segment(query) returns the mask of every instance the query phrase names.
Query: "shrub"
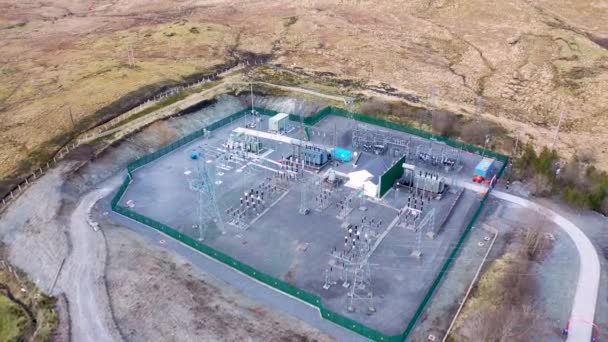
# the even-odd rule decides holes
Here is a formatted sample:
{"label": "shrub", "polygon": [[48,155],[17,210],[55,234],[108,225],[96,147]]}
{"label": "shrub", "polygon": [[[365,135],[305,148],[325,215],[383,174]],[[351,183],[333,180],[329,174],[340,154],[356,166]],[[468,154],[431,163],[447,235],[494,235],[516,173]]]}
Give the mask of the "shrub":
{"label": "shrub", "polygon": [[556,150],[550,150],[545,146],[542,150],[537,159],[535,160],[534,165],[536,172],[552,177],[554,173],[553,167],[554,168],[555,164],[559,159]]}
{"label": "shrub", "polygon": [[597,170],[594,166],[584,166],[580,159],[576,156],[561,168],[560,175],[556,176],[556,167],[559,161],[559,156],[555,150],[544,147],[538,156],[531,144],[526,144],[520,157],[514,163],[514,173],[517,177],[530,179],[535,188],[533,192],[537,195],[546,195],[552,192],[560,193],[566,202],[580,208],[589,208],[604,213],[608,213],[608,176],[606,172]]}
{"label": "shrub", "polygon": [[566,201],[571,204],[579,207],[584,208],[589,207],[589,203],[588,199],[585,194],[580,191],[576,188],[571,186],[566,186],[562,191],[563,196]]}

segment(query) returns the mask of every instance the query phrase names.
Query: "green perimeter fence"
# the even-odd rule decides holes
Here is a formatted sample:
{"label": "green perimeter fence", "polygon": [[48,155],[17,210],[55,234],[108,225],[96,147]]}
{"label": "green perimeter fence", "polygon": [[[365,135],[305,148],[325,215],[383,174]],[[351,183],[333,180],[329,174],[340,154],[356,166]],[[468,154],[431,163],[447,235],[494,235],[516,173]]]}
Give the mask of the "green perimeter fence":
{"label": "green perimeter fence", "polygon": [[[157,230],[253,278],[299,299],[318,308],[322,317],[366,337],[376,341],[404,341],[412,331],[415,325],[463,244],[485,205],[489,192],[485,194],[481,202],[446,261],[441,268],[407,326],[401,334],[389,336],[367,326],[328,309],[324,307],[320,297],[260,271],[182,233],[162,223],[119,205],[120,200],[126,191],[132,179],[132,172],[136,169],[153,161],[203,136],[206,130],[212,131],[246,115],[252,108],[248,107],[225,118],[215,122],[204,128],[194,132],[155,152],[145,156],[129,164],[127,168],[128,175],[111,201],[112,210],[118,213]],[[456,141],[424,131],[376,118],[369,117],[355,112],[354,116],[356,120],[408,133],[429,139],[433,139],[470,152],[480,153],[483,149]],[[348,116],[348,112],[343,109],[332,107],[326,107],[313,116],[305,118],[304,122],[308,125],[314,125],[328,115]],[[484,153],[500,160],[504,163],[497,176],[501,177],[508,160],[506,156],[490,151]],[[278,112],[262,108],[254,107],[257,111],[265,115],[273,115]],[[298,115],[290,115],[290,120],[299,121]]]}

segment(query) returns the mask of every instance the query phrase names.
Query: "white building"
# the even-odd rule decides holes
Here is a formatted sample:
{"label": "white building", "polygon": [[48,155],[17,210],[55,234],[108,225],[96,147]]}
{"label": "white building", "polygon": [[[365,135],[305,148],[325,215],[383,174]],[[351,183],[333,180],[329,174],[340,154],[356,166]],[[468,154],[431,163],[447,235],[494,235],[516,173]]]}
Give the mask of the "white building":
{"label": "white building", "polygon": [[287,127],[287,123],[289,120],[289,115],[284,113],[278,113],[269,119],[269,125],[268,130],[272,132],[281,132],[285,131]]}

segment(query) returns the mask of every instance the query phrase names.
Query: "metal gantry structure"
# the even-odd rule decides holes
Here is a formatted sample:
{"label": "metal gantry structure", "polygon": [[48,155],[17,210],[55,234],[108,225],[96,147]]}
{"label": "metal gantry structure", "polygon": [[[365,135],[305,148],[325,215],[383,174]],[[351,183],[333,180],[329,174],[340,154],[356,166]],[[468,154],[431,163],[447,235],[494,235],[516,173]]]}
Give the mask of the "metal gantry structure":
{"label": "metal gantry structure", "polygon": [[435,207],[428,212],[420,222],[416,225],[415,230],[417,234],[416,248],[411,252],[411,256],[417,258],[421,258],[422,256],[421,244],[422,240],[422,235],[426,228],[427,234],[432,240],[435,236]]}
{"label": "metal gantry structure", "polygon": [[348,300],[347,310],[353,313],[362,301],[367,304],[367,313],[371,314],[376,311],[373,301],[373,293],[371,267],[372,266],[369,262],[369,254],[371,250],[372,242],[372,236],[365,225],[346,224],[345,228],[344,246],[341,251],[334,247],[334,251],[331,255],[333,259],[333,266],[325,270],[325,279],[323,288],[327,290],[333,285],[338,284],[338,281],[333,279],[332,275],[334,267],[340,271],[338,276],[341,282],[341,286],[348,290],[347,296]]}
{"label": "metal gantry structure", "polygon": [[343,200],[336,202],[336,206],[339,212],[336,217],[340,220],[346,220],[348,216],[353,209],[353,202],[356,197],[361,197],[364,192],[363,186],[359,189],[350,191],[346,196],[344,196]]}
{"label": "metal gantry structure", "polygon": [[254,101],[253,86],[254,85],[250,84],[251,107],[250,115],[248,115],[248,119],[246,125],[247,128],[251,128],[258,129],[258,122],[259,114],[254,108]]}
{"label": "metal gantry structure", "polygon": [[354,264],[353,278],[353,282],[349,295],[349,303],[347,310],[351,312],[355,312],[357,303],[362,301],[367,303],[367,313],[370,314],[376,312],[376,309],[373,303],[373,298],[372,277],[370,264],[368,260],[364,260]]}
{"label": "metal gantry structure", "polygon": [[400,158],[404,155],[408,156],[408,160],[411,151],[412,139],[411,137],[405,139],[393,134],[387,130],[370,129],[357,126],[357,128],[352,131],[352,144],[353,148],[376,154],[384,154],[387,150],[391,149],[394,151],[392,157],[395,158]]}
{"label": "metal gantry structure", "polygon": [[197,154],[194,160],[197,164],[194,171],[187,171],[188,181],[190,189],[197,193],[197,222],[195,225],[199,232],[199,241],[205,240],[206,229],[209,221],[215,222],[218,229],[223,233],[224,231],[224,225],[217,202],[215,184],[212,179],[211,173],[208,168],[208,164],[205,160],[202,151],[195,151],[192,155]]}
{"label": "metal gantry structure", "polygon": [[462,155],[463,153],[462,149],[448,146],[444,144],[440,144],[429,141],[427,145],[421,145],[423,144],[416,145],[415,152],[415,157],[423,163],[431,167],[443,169],[447,172],[457,170],[462,163]]}

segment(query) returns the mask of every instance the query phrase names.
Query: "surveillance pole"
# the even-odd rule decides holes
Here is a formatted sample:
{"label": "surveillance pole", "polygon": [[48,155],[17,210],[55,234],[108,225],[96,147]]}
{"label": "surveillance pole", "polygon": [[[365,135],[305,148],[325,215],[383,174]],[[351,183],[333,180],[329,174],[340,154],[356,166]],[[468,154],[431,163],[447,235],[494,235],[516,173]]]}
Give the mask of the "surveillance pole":
{"label": "surveillance pole", "polygon": [[488,134],[486,134],[484,144],[482,155],[482,159],[485,155],[488,142],[489,144],[490,139],[490,135]]}

